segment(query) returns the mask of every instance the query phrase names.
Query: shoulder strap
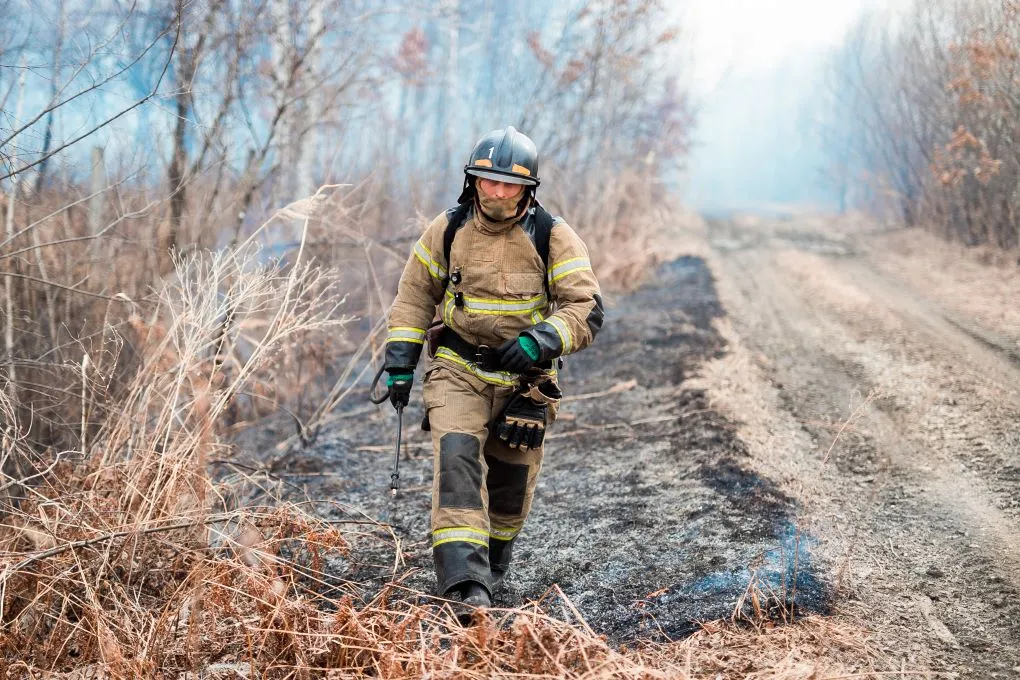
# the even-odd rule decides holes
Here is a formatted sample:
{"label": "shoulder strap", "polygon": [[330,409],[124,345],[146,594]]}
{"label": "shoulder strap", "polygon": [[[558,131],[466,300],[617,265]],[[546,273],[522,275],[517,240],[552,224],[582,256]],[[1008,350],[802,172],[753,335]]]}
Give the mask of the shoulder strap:
{"label": "shoulder strap", "polygon": [[[536,202],[534,209],[534,229],[533,238],[536,249],[543,263],[544,268],[548,271],[551,233],[554,226],[563,221],[561,218],[553,216]],[[450,260],[453,242],[457,232],[465,223],[472,207],[472,202],[466,202],[446,211],[448,222],[444,233],[443,248],[446,265],[448,270],[450,269]],[[444,288],[448,283],[448,277],[444,282]]]}
{"label": "shoulder strap", "polygon": [[540,257],[546,270],[549,268],[549,256],[551,232],[554,225],[564,220],[552,215],[539,204],[535,206],[535,222],[534,243]]}
{"label": "shoulder strap", "polygon": [[[446,211],[448,223],[444,233],[443,246],[444,256],[447,270],[450,271],[450,260],[453,242],[457,232],[464,224],[472,207],[472,203],[468,201]],[[444,281],[444,288],[448,283],[449,275]]]}

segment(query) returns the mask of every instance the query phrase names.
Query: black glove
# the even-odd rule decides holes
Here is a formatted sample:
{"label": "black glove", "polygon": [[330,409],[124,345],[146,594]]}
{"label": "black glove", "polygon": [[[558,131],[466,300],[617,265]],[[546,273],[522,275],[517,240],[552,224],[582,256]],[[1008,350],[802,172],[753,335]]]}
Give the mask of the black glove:
{"label": "black glove", "polygon": [[524,450],[537,448],[541,446],[545,435],[548,406],[544,403],[537,403],[526,395],[520,394],[514,396],[508,404],[501,419],[495,424],[495,435],[510,447]]}
{"label": "black glove", "polygon": [[501,364],[505,370],[515,373],[523,373],[536,365],[539,355],[539,349],[537,343],[529,337],[523,335],[506,342],[498,348]]}
{"label": "black glove", "polygon": [[389,375],[387,382],[387,386],[389,391],[389,399],[394,408],[405,407],[409,404],[409,399],[413,381],[413,373],[406,372],[406,369],[398,369]]}

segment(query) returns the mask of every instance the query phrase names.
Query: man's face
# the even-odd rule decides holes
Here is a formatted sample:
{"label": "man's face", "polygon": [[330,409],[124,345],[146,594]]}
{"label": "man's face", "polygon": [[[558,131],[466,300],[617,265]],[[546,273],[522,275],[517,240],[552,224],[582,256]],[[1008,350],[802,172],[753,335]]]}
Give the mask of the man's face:
{"label": "man's face", "polygon": [[509,199],[518,197],[524,189],[524,185],[497,181],[484,178],[478,178],[477,183],[477,187],[483,196],[495,199]]}

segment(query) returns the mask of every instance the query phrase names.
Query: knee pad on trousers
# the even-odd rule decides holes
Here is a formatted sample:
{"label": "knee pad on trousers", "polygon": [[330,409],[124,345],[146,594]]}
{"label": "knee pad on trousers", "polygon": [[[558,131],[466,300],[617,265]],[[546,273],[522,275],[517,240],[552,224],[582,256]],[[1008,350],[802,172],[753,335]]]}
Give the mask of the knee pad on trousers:
{"label": "knee pad on trousers", "polygon": [[498,459],[492,456],[485,456],[488,472],[486,481],[489,495],[489,512],[502,515],[519,516],[523,511],[528,482],[529,466],[525,464],[509,463]]}
{"label": "knee pad on trousers", "polygon": [[481,493],[482,473],[480,454],[481,443],[474,435],[463,433],[447,433],[440,438],[439,507],[446,508],[483,509]]}

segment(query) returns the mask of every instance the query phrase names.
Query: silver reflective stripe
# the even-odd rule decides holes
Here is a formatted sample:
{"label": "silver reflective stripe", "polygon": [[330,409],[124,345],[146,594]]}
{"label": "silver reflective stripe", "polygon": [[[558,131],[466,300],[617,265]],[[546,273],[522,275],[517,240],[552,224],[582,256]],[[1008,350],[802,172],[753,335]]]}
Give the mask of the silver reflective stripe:
{"label": "silver reflective stripe", "polygon": [[548,278],[550,282],[555,282],[569,274],[578,271],[591,271],[591,261],[587,258],[579,257],[563,261],[554,265],[550,270],[548,274]]}
{"label": "silver reflective stripe", "polygon": [[405,327],[398,327],[390,330],[387,337],[387,342],[406,341],[420,344],[423,343],[426,335],[425,330]]}
{"label": "silver reflective stripe", "polygon": [[572,340],[570,332],[563,320],[556,316],[552,316],[544,321],[554,327],[561,340],[562,346],[561,354],[568,354],[572,349]]}
{"label": "silver reflective stripe", "polygon": [[[463,309],[469,313],[501,315],[519,315],[528,314],[545,309],[548,304],[548,298],[543,294],[534,298],[523,300],[492,300],[463,297]],[[453,291],[447,291],[447,304],[454,299]]]}
{"label": "silver reflective stripe", "polygon": [[445,323],[448,326],[453,326],[453,321],[452,317],[455,304],[455,299],[451,296],[449,296],[443,306],[443,311],[442,315]]}
{"label": "silver reflective stripe", "polygon": [[442,543],[459,540],[473,542],[481,542],[487,545],[489,537],[488,533],[467,527],[454,527],[456,528],[440,529],[433,532],[433,546],[438,545]]}
{"label": "silver reflective stripe", "polygon": [[519,533],[520,529],[509,529],[491,528],[490,533],[491,537],[503,540],[511,540]]}
{"label": "silver reflective stripe", "polygon": [[427,247],[419,240],[415,245],[413,251],[415,255],[419,260],[429,271],[432,276],[437,279],[442,280],[447,276],[447,270],[436,261]]}

